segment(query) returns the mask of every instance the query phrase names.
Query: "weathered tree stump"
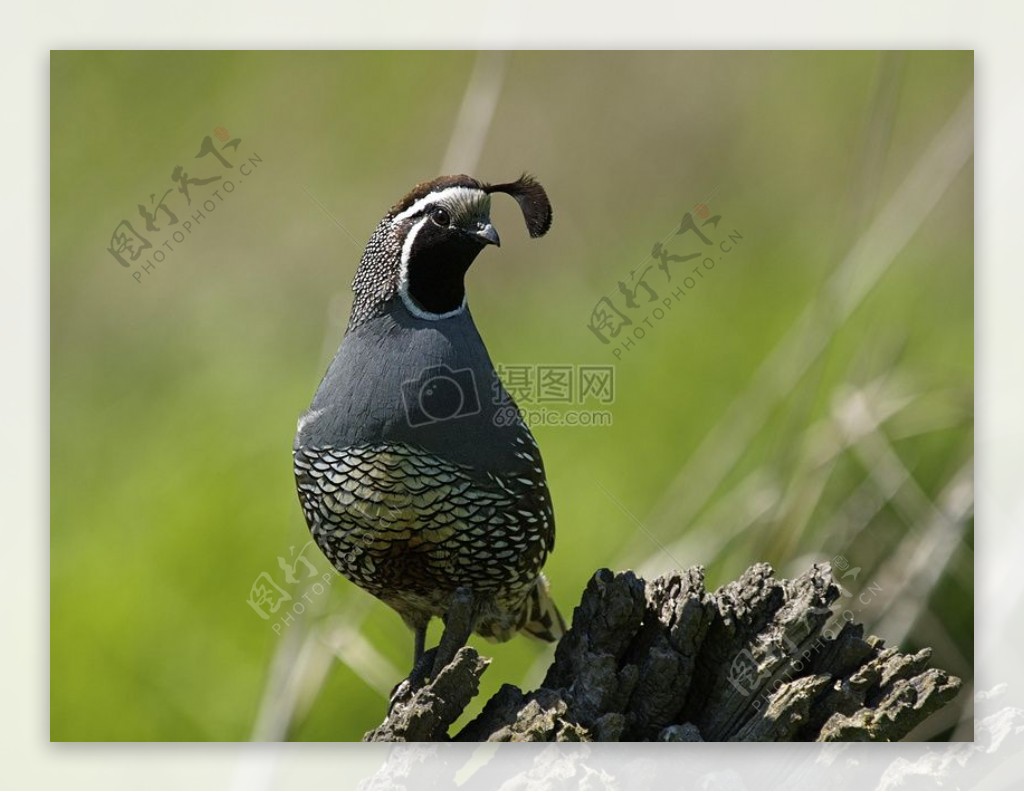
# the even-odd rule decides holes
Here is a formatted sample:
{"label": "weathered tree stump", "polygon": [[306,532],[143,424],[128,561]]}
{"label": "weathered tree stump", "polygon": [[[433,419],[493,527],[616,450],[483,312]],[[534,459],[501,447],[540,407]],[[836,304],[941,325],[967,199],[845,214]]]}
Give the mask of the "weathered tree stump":
{"label": "weathered tree stump", "polygon": [[453,736],[448,730],[479,690],[479,680],[490,662],[467,646],[432,680],[415,691],[407,681],[397,690],[385,721],[364,738],[373,741],[896,741],[956,695],[962,681],[929,665],[930,649],[910,656],[885,646],[877,637],[863,638],[863,627],[834,614],[830,606],[841,596],[827,564],[817,564],[796,580],[777,580],[769,564],[752,565],[741,578],[710,594],[705,589],[702,567],[671,573],[646,583],[631,572],[597,571],[588,584],[540,688],[527,694],[507,683],[485,705],[480,715]]}

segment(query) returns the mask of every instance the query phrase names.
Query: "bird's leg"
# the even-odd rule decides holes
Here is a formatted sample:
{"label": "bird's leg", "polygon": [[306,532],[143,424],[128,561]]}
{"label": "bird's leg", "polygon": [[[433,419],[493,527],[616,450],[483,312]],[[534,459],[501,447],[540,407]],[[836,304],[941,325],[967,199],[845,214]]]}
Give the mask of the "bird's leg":
{"label": "bird's leg", "polygon": [[[440,641],[437,647],[424,651],[426,630],[426,625],[414,626],[414,666],[407,680],[410,690],[417,690],[429,680],[435,679],[442,669],[452,661],[460,648],[465,645],[475,625],[473,608],[474,602],[472,591],[465,586],[454,591],[449,608],[444,617],[445,627]],[[404,683],[398,685],[392,693],[392,702]]]}
{"label": "bird's leg", "polygon": [[421,659],[424,654],[427,625],[423,624],[414,628],[414,668]]}
{"label": "bird's leg", "polygon": [[420,688],[426,681],[433,666],[437,648],[425,652],[425,644],[428,620],[425,620],[421,623],[408,623],[414,634],[414,663],[408,678],[399,683],[392,689],[390,699],[392,707],[401,691],[414,691]]}
{"label": "bird's leg", "polygon": [[430,678],[435,679],[442,669],[452,661],[459,650],[466,644],[475,626],[473,592],[467,587],[460,587],[454,592],[447,612],[444,617],[445,627],[436,652]]}

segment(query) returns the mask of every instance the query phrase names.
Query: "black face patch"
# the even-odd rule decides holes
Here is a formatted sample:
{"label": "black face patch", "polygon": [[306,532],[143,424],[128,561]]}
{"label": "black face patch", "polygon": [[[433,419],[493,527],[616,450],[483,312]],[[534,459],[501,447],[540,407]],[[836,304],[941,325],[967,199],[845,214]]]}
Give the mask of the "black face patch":
{"label": "black face patch", "polygon": [[461,306],[465,296],[464,278],[466,272],[484,245],[459,228],[441,225],[431,217],[431,210],[427,210],[427,217],[417,233],[410,250],[407,268],[408,294],[418,308],[430,313],[441,314],[455,310]]}

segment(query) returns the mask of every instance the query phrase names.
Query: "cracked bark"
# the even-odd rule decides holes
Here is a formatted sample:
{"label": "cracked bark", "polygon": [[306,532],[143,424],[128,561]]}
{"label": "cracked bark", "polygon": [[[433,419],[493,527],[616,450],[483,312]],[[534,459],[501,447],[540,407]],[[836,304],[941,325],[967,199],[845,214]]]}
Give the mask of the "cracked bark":
{"label": "cracked bark", "polygon": [[379,741],[897,741],[956,695],[962,681],[929,665],[930,649],[910,655],[885,647],[880,638],[864,637],[863,627],[834,614],[830,606],[841,596],[827,564],[817,564],[796,580],[776,580],[770,566],[761,563],[712,594],[705,590],[702,568],[695,567],[646,582],[631,572],[598,571],[590,580],[541,687],[528,693],[506,683],[485,705],[477,717],[454,735],[449,730],[479,689],[479,681],[490,661],[464,646],[434,680],[416,690],[406,682],[398,688],[385,721],[364,738]]}

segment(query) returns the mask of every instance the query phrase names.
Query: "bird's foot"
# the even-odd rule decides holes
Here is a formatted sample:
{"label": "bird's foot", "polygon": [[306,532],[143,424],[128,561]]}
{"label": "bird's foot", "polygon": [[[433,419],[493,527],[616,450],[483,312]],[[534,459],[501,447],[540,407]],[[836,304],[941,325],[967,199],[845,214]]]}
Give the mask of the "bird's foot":
{"label": "bird's foot", "polygon": [[430,675],[430,679],[435,679],[442,669],[454,660],[457,653],[467,642],[474,628],[474,616],[473,612],[474,598],[471,590],[466,587],[461,587],[454,592],[448,611],[444,617],[445,627],[438,645],[434,651],[435,655]]}
{"label": "bird's foot", "polygon": [[415,663],[408,677],[399,682],[391,691],[389,698],[388,711],[389,715],[397,704],[407,701],[419,690],[433,680],[431,674],[437,650],[437,647],[423,653]]}

